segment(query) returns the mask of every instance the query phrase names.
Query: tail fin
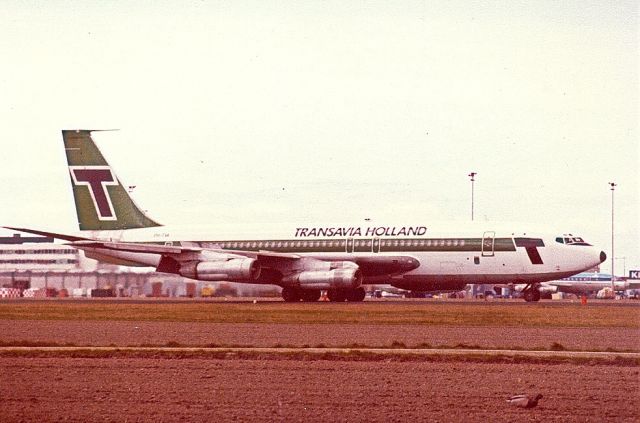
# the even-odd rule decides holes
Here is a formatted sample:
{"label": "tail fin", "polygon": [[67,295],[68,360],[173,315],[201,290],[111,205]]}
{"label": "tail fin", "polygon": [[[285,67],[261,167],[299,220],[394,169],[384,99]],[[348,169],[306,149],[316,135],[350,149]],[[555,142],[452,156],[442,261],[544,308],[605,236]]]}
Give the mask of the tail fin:
{"label": "tail fin", "polygon": [[149,218],[135,203],[122,185],[94,142],[91,136],[92,130],[63,130],[62,132],[70,174],[80,230],[115,230],[162,226]]}

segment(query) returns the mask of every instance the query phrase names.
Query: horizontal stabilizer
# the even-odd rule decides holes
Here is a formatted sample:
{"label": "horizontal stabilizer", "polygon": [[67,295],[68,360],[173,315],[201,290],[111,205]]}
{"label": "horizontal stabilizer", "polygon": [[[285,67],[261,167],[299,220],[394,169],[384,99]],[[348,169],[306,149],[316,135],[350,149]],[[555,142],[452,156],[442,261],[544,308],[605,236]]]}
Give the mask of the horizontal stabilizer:
{"label": "horizontal stabilizer", "polygon": [[67,241],[73,241],[71,242],[86,240],[88,239],[86,238],[70,235],[51,232],[37,230],[25,228],[19,228],[15,227],[3,226],[3,228],[38,235],[50,237]]}
{"label": "horizontal stabilizer", "polygon": [[119,242],[108,242],[88,240],[81,240],[83,241],[70,242],[67,245],[77,248],[89,248],[104,249],[127,252],[172,255],[178,255],[184,253],[197,253],[202,251],[202,248],[185,247],[164,245],[139,243]]}

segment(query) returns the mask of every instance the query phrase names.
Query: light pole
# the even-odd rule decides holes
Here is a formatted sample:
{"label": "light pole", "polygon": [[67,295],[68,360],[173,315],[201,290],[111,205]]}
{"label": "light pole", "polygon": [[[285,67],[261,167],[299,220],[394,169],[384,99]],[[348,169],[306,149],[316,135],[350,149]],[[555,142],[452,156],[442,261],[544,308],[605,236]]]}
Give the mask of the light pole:
{"label": "light pole", "polygon": [[471,219],[473,222],[474,218],[474,187],[475,177],[477,174],[477,172],[471,172],[468,176],[470,177],[471,185]]}
{"label": "light pole", "polygon": [[609,182],[611,193],[611,277],[612,293],[615,299],[615,270],[614,239],[615,241],[614,234],[614,192],[617,185],[615,182]]}
{"label": "light pole", "polygon": [[[473,222],[474,218],[474,187],[475,177],[477,174],[477,172],[471,172],[471,173],[467,175],[470,177],[471,185],[471,219]],[[477,297],[477,292],[478,286],[482,286],[475,283],[473,283],[472,285],[471,283],[473,297]]]}
{"label": "light pole", "polygon": [[626,256],[622,256],[624,257],[616,257],[615,260],[622,260],[623,262],[623,276],[627,275],[626,274]]}

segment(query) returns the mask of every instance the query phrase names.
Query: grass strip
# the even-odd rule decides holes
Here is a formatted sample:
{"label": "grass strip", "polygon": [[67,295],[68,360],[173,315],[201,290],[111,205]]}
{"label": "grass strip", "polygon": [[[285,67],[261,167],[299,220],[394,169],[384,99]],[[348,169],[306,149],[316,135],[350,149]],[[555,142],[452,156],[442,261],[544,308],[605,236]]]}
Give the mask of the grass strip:
{"label": "grass strip", "polygon": [[462,362],[482,363],[552,365],[557,364],[588,365],[606,365],[626,367],[640,367],[640,358],[615,356],[610,358],[600,357],[535,356],[498,354],[490,355],[477,353],[459,354],[382,354],[358,351],[315,353],[310,353],[302,351],[281,353],[242,351],[213,351],[199,350],[195,351],[147,350],[97,350],[88,349],[69,351],[46,351],[42,350],[22,351],[0,351],[0,357],[35,358],[117,359],[167,359],[174,360],[197,359],[222,360],[275,360],[373,362]]}
{"label": "grass strip", "polygon": [[559,305],[542,303],[536,304],[493,304],[473,305],[461,303],[389,303],[367,302],[359,304],[339,303],[285,303],[281,302],[247,303],[169,303],[155,302],[146,304],[122,302],[118,303],[45,301],[0,303],[0,320],[111,321],[219,323],[345,324],[457,326],[480,327],[544,327],[635,328],[640,329],[640,307],[621,307],[614,305],[583,306],[571,303]]}
{"label": "grass strip", "polygon": [[[333,346],[322,344],[311,345],[305,344],[301,345],[283,344],[278,343],[266,348],[295,349],[349,349],[353,350],[362,349],[372,349],[441,350],[483,350],[528,351],[551,351],[614,353],[639,353],[640,351],[632,349],[616,349],[612,348],[602,349],[574,349],[568,348],[557,342],[553,342],[547,347],[495,346],[490,347],[473,344],[460,343],[452,345],[433,345],[426,343],[421,343],[407,346],[404,342],[394,341],[387,345],[371,345],[355,343]],[[260,346],[251,344],[225,344],[221,343],[193,344],[186,344],[170,341],[163,344],[153,344],[149,343],[120,345],[113,344],[105,345],[98,345],[50,342],[44,341],[14,340],[4,341],[0,340],[0,347],[53,348],[75,347],[88,349],[105,347],[116,348],[172,348],[176,349],[187,348],[219,349],[224,348],[261,348]]]}

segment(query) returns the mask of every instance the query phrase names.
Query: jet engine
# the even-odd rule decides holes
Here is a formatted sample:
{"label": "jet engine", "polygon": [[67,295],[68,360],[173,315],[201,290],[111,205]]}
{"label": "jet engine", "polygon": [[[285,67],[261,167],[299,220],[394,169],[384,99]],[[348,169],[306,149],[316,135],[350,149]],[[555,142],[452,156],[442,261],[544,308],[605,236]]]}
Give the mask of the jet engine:
{"label": "jet engine", "polygon": [[346,267],[329,270],[313,270],[303,271],[289,276],[283,279],[284,283],[290,286],[295,286],[306,290],[315,289],[319,290],[326,289],[354,289],[359,287],[362,282],[362,274],[359,268],[355,265],[352,267]]}
{"label": "jet engine", "polygon": [[252,258],[233,258],[235,259],[211,261],[196,261],[180,264],[179,274],[185,277],[198,280],[209,281],[250,281],[255,280],[259,277],[261,269],[257,260]]}

